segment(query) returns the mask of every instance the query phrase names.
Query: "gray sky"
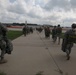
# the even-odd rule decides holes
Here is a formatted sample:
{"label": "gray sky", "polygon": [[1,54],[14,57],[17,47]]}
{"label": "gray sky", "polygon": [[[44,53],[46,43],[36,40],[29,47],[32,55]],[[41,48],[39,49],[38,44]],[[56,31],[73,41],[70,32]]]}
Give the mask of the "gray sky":
{"label": "gray sky", "polygon": [[51,24],[55,25],[60,24],[63,26],[69,26],[73,23],[76,23],[76,0],[0,0],[0,22],[4,22],[8,23],[9,21],[9,23],[18,22],[20,23],[25,22],[26,19],[28,23],[32,23],[43,24]]}

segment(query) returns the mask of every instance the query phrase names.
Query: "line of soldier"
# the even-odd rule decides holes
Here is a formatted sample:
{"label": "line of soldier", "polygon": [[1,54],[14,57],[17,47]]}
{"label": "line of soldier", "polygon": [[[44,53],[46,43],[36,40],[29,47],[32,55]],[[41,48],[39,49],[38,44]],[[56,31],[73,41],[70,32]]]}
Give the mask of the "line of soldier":
{"label": "line of soldier", "polygon": [[40,33],[42,32],[43,28],[42,27],[39,27],[35,29]]}
{"label": "line of soldier", "polygon": [[[67,56],[67,60],[71,59],[70,58],[71,49],[72,49],[74,43],[76,43],[76,25],[74,22],[71,26],[71,29],[66,31],[64,34],[64,35],[61,48],[63,52],[66,52]],[[11,54],[12,47],[11,49],[12,44],[10,47],[10,44],[12,43],[8,44],[9,42],[7,36],[7,28],[3,25],[0,23],[0,46],[1,52],[0,59],[1,57],[0,62],[0,63],[4,63],[7,61],[4,60],[4,56],[6,53]],[[55,42],[58,36],[59,42],[58,40],[58,44],[60,44],[60,40],[62,33],[62,27],[61,29],[60,25],[56,26],[58,27],[54,26],[54,28],[52,30],[52,37],[54,41]],[[50,33],[50,31],[49,27],[45,27],[47,28],[44,28],[45,32],[45,36],[47,36],[49,37]],[[27,29],[25,25],[24,29],[25,27],[25,31],[27,34]],[[32,32],[34,31],[29,30]],[[8,48],[6,51],[7,46]],[[25,33],[25,35],[26,35],[26,34]],[[49,35],[47,35],[47,34],[48,34]]]}
{"label": "line of soldier", "polygon": [[29,27],[25,25],[22,30],[22,32],[24,35],[25,36],[30,33],[33,33],[33,28],[31,27]]}
{"label": "line of soldier", "polygon": [[52,33],[52,37],[54,44],[57,40],[59,45],[60,43],[60,41],[62,37],[62,41],[61,50],[67,54],[67,60],[71,59],[70,58],[71,49],[72,49],[74,43],[76,43],[76,24],[74,22],[71,26],[71,29],[67,30],[63,35],[62,30],[62,28],[59,23],[58,26],[54,26],[52,30],[50,30],[50,27],[46,26],[44,28],[45,38],[49,38],[48,37],[50,38],[50,34]]}

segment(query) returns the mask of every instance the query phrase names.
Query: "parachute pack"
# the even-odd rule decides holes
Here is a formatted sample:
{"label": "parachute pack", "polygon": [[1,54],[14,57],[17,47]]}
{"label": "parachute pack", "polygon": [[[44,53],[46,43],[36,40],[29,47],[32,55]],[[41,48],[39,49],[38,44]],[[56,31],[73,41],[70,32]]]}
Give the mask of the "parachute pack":
{"label": "parachute pack", "polygon": [[13,50],[13,45],[11,41],[12,40],[8,40],[7,44],[6,45],[6,52],[7,54],[11,54],[11,53]]}

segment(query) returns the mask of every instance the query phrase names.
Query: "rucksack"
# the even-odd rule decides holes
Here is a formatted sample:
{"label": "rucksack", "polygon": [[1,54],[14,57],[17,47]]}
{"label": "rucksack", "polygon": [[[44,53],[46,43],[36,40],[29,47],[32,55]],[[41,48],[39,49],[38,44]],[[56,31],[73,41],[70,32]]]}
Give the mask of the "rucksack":
{"label": "rucksack", "polygon": [[62,32],[62,28],[60,27],[57,28],[57,33],[61,33]]}
{"label": "rucksack", "polygon": [[11,53],[13,50],[13,45],[11,41],[12,40],[8,40],[6,47],[6,52],[7,54],[11,54]]}

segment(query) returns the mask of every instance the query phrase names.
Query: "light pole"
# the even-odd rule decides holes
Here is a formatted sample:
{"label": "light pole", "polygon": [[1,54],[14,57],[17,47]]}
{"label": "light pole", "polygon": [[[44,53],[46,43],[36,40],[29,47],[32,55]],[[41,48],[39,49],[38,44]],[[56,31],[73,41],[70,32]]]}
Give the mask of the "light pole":
{"label": "light pole", "polygon": [[27,21],[25,21],[25,26],[27,26]]}

